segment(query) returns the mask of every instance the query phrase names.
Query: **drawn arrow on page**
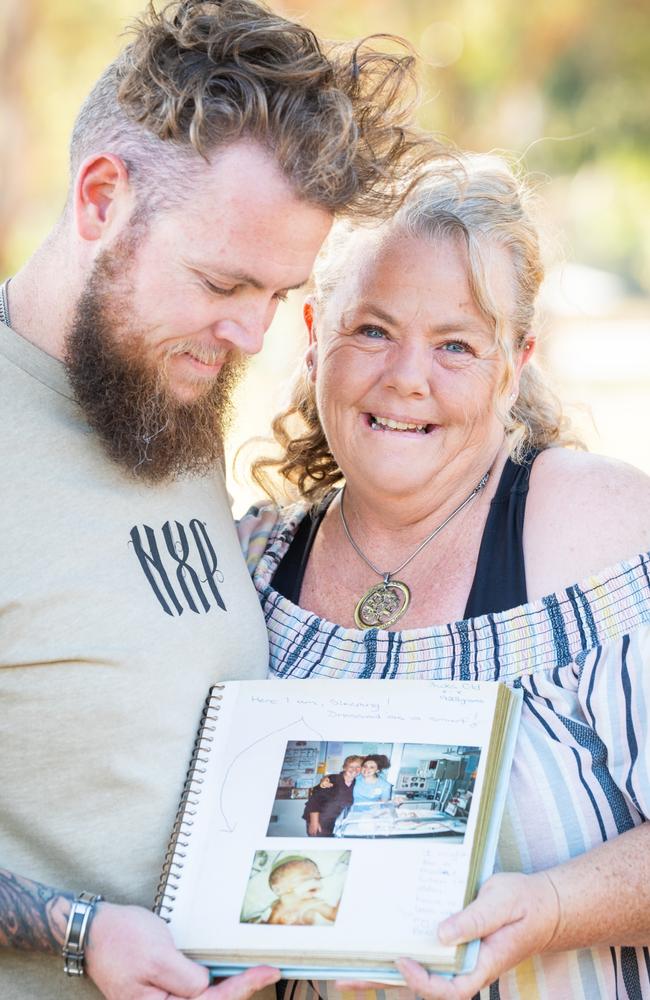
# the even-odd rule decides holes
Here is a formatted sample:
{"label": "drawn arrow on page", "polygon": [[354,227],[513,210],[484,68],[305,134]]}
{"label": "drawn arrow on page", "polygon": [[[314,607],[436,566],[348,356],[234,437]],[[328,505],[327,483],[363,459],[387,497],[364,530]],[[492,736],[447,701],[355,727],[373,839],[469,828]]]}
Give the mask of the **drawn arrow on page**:
{"label": "drawn arrow on page", "polygon": [[231,773],[235,765],[240,760],[255,747],[285,731],[301,723],[308,730],[313,732],[322,742],[324,738],[321,732],[317,730],[301,716],[290,723],[266,734],[243,749],[233,758],[226,769],[219,793],[219,809],[223,826],[218,832],[232,833],[236,828],[236,823],[231,823],[226,815],[224,804],[226,789]]}

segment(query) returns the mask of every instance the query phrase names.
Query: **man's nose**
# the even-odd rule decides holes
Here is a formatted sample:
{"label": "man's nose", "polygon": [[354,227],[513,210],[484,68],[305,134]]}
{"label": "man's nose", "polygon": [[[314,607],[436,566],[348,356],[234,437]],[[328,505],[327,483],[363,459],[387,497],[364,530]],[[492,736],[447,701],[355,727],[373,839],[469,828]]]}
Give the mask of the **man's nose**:
{"label": "man's nose", "polygon": [[219,340],[228,340],[238,351],[250,355],[258,353],[262,348],[265,334],[274,316],[277,305],[276,301],[266,302],[251,303],[235,311],[229,316],[218,321],[215,325],[215,334]]}

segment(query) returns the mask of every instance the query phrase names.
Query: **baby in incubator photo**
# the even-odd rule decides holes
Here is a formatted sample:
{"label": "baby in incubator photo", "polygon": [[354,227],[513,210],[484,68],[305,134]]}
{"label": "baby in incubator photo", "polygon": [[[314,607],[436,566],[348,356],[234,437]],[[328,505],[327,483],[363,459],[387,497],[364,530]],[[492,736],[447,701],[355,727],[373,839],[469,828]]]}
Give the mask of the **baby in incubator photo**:
{"label": "baby in incubator photo", "polygon": [[308,851],[297,853],[284,851],[274,852],[260,850],[255,853],[247,884],[239,922],[273,925],[296,926],[333,926],[336,920],[350,861],[350,851]]}
{"label": "baby in incubator photo", "polygon": [[269,877],[269,886],[278,897],[272,908],[267,923],[272,924],[297,925],[325,925],[334,923],[338,909],[338,904],[332,905],[320,896],[322,878],[318,866],[310,859],[298,857],[281,862],[273,869]]}

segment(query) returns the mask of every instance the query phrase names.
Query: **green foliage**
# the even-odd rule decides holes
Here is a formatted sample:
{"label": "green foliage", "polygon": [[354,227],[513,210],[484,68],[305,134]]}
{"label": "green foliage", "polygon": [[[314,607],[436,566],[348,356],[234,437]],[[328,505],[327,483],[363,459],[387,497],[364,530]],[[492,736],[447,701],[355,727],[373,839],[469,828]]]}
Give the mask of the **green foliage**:
{"label": "green foliage", "polygon": [[[305,0],[277,5],[289,16],[299,16],[326,37],[350,38],[378,31],[403,34],[421,51],[424,97],[420,117],[424,126],[446,134],[462,147],[483,150],[498,148],[524,154],[527,167],[552,177],[570,193],[557,224],[566,229],[573,254],[586,263],[619,272],[632,288],[650,289],[650,122],[647,105],[650,58],[650,11],[645,0],[485,0]],[[22,123],[17,166],[3,154],[2,166],[19,177],[10,206],[4,201],[1,252],[9,269],[42,237],[62,207],[67,181],[67,139],[76,109],[103,66],[116,53],[125,24],[140,10],[142,0],[58,0],[54,5],[43,0],[9,0],[0,22],[5,38],[17,17],[20,22],[20,48],[6,45],[0,57],[3,67],[11,61],[14,82],[3,101]]]}

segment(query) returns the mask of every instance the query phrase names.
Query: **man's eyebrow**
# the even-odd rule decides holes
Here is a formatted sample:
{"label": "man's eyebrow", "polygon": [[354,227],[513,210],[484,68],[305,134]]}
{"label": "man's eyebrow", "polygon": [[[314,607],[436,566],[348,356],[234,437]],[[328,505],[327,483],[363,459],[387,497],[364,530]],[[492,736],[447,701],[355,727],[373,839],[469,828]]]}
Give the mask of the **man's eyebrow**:
{"label": "man's eyebrow", "polygon": [[[231,271],[227,269],[215,272],[209,267],[199,263],[194,266],[208,276],[216,278],[214,280],[225,279],[240,284],[244,284],[252,287],[258,290],[264,290],[265,286],[263,282],[246,272],[242,271]],[[308,277],[301,282],[281,289],[282,292],[286,292],[299,289],[307,285]]]}
{"label": "man's eyebrow", "polygon": [[306,278],[301,282],[281,289],[281,291],[286,292],[297,290],[304,288],[307,284],[310,278]]}

